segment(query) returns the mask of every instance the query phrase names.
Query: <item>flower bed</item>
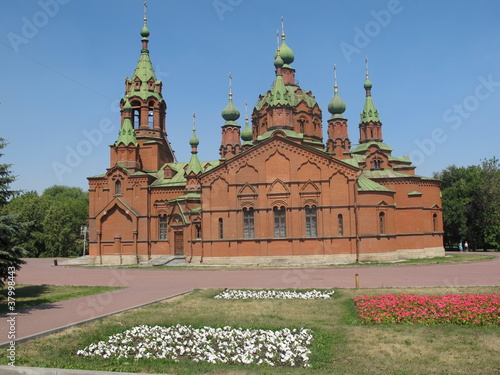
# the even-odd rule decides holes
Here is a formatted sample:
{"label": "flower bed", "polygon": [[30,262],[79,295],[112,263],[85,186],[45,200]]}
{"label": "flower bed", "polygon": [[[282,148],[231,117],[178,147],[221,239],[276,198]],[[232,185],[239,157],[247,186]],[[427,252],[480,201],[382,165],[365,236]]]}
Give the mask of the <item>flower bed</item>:
{"label": "flower bed", "polygon": [[272,366],[280,366],[309,367],[310,344],[313,339],[311,331],[307,329],[255,330],[228,327],[218,328],[205,327],[197,329],[190,326],[179,325],[168,327],[140,325],[121,333],[116,334],[103,341],[88,346],[83,350],[78,350],[77,355],[88,357],[99,356],[103,358],[149,358],[178,360],[189,360],[197,362],[236,364],[266,364]]}
{"label": "flower bed", "polygon": [[365,296],[354,299],[359,315],[365,323],[403,323],[433,325],[445,324],[472,325],[482,326],[487,325],[500,325],[500,295],[492,294],[466,294],[462,295],[454,294],[455,295],[434,296],[400,295]]}
{"label": "flower bed", "polygon": [[217,299],[308,299],[330,299],[334,292],[333,290],[329,291],[321,291],[313,290],[304,292],[290,291],[285,290],[281,291],[277,290],[226,290],[213,297]]}

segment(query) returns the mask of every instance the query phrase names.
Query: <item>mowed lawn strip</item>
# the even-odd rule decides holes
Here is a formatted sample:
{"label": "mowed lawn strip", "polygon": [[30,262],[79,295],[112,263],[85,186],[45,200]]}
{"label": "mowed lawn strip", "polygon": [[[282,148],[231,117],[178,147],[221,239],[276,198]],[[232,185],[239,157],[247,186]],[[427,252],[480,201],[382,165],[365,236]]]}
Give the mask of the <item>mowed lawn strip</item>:
{"label": "mowed lawn strip", "polygon": [[[15,311],[25,308],[29,308],[44,304],[52,303],[79,297],[107,292],[112,290],[121,289],[120,287],[90,286],[64,286],[42,285],[27,285],[17,284],[15,287]],[[4,288],[0,290],[0,313],[4,313],[8,312],[7,286],[4,286]]]}
{"label": "mowed lawn strip", "polygon": [[[500,346],[500,326],[483,327],[446,325],[436,326],[384,324],[378,325],[363,324],[357,315],[353,299],[365,295],[402,294],[437,295],[474,293],[483,294],[500,293],[500,287],[472,287],[468,288],[399,288],[377,289],[336,289],[331,299],[317,300],[222,300],[212,298],[222,290],[197,290],[189,294],[131,311],[115,315],[30,342],[19,344],[16,349],[17,366],[46,367],[168,374],[372,374],[388,375],[447,374],[491,375],[500,373],[500,358],[497,351]],[[221,327],[226,326],[256,329],[308,328],[312,330],[315,338],[312,343],[311,368],[274,367],[251,365],[219,365],[182,361],[143,359],[114,359],[90,358],[77,356],[76,352],[93,343],[106,340],[109,336],[142,324],[149,325],[172,326],[180,324],[196,327]],[[6,364],[6,358],[0,358],[1,364]]]}
{"label": "mowed lawn strip", "polygon": [[[401,266],[410,265],[423,265],[438,264],[461,263],[492,260],[499,256],[486,254],[462,253],[456,253],[448,254],[442,257],[438,257],[426,259],[411,259],[392,262],[366,262],[342,264],[301,265],[300,268],[332,268],[355,267]],[[251,269],[274,268],[280,269],[287,268],[296,268],[296,265],[283,265],[281,264],[265,266],[261,265],[251,265],[247,266],[241,265],[206,265],[200,264],[198,265],[176,266],[153,266],[133,265],[109,266],[114,268],[137,269],[147,270],[170,269],[182,270],[203,269]],[[87,266],[90,268],[103,268],[103,266]]]}

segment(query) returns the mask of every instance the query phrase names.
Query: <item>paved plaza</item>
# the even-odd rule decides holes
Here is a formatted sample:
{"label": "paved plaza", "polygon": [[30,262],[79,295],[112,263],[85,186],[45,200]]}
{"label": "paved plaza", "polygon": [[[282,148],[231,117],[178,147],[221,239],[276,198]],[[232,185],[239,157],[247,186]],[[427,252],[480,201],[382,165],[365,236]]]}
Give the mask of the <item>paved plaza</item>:
{"label": "paved plaza", "polygon": [[[353,266],[345,267],[239,269],[234,268],[220,269],[180,270],[172,269],[125,269],[104,267],[100,268],[54,266],[54,259],[29,259],[18,274],[16,282],[20,284],[111,286],[125,287],[123,289],[96,295],[77,298],[18,311],[16,318],[16,340],[24,340],[87,321],[175,296],[199,288],[355,288],[355,275],[359,274],[360,288],[397,287],[419,287],[442,286],[452,287],[467,286],[500,286],[500,254],[496,254],[497,258],[487,261],[454,264],[382,266],[372,267]],[[7,343],[8,316],[1,316],[1,344]]]}

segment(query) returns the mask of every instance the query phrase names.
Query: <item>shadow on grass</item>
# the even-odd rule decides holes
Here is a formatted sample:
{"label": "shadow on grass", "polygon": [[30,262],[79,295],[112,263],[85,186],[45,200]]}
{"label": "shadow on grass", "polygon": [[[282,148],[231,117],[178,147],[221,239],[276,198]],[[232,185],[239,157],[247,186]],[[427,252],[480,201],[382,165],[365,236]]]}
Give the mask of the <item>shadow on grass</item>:
{"label": "shadow on grass", "polygon": [[[55,307],[48,304],[54,302],[43,296],[47,291],[49,287],[46,285],[27,285],[25,286],[16,286],[15,293],[15,310],[18,311],[22,309],[38,309],[36,310],[51,309]],[[8,289],[4,289],[0,291],[0,316],[8,312]],[[23,298],[29,298],[28,300],[22,301]]]}

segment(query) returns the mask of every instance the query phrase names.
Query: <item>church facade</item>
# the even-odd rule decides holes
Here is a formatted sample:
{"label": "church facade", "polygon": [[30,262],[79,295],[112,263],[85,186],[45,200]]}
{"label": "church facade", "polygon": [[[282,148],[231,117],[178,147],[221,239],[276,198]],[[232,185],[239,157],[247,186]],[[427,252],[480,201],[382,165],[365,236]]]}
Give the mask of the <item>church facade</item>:
{"label": "church facade", "polygon": [[343,115],[346,108],[335,82],[333,99],[328,105],[329,117],[324,142],[322,112],[312,93],[301,88],[295,80],[294,55],[283,36],[274,61],[275,79],[271,89],[259,97],[249,122],[247,117],[243,130],[237,122],[240,114],[233,104],[232,93],[222,115],[225,122],[221,130],[220,159],[213,161],[200,161],[197,154],[199,144],[194,126],[190,142],[192,158],[187,162],[177,162],[167,136],[165,121],[166,105],[162,95],[162,82],[157,80],[149,55],[149,31],[145,21],[142,31],[142,51],[132,77],[125,80],[125,94],[121,102],[121,127],[118,139],[110,148],[110,164],[104,174],[89,178],[89,264],[135,264],[159,257],[179,257],[192,264],[305,264],[383,261],[444,256],[440,181],[418,176],[409,158],[393,156],[391,147],[383,143],[381,122],[371,95],[372,85],[367,72],[364,85],[365,101],[359,125],[359,144],[353,147],[348,135],[348,121]]}

